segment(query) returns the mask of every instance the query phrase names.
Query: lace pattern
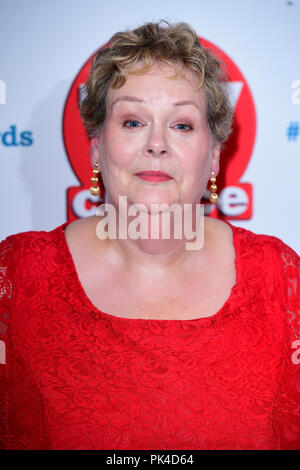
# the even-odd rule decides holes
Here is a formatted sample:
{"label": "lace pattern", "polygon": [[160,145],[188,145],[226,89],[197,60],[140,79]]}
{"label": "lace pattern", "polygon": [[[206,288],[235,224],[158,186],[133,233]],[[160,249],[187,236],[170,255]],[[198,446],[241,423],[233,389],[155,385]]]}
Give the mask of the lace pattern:
{"label": "lace pattern", "polygon": [[0,364],[0,447],[7,449],[300,449],[300,365],[292,361],[293,342],[300,338],[299,307],[299,258],[295,252],[276,237],[255,234],[248,230],[232,226],[238,262],[238,282],[223,307],[213,317],[190,320],[150,320],[118,318],[95,308],[82,289],[64,238],[63,225],[49,232],[26,232],[9,237],[0,244],[0,338],[6,345],[6,364]]}

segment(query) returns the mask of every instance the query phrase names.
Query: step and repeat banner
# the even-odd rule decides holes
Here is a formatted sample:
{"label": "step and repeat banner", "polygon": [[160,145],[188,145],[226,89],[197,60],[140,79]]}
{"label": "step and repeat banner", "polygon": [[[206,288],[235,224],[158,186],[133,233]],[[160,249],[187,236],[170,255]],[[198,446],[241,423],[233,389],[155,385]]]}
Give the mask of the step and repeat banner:
{"label": "step and repeat banner", "polygon": [[228,90],[235,113],[233,132],[221,155],[221,169],[217,179],[219,199],[215,207],[204,197],[205,213],[213,217],[224,218],[234,224],[253,231],[276,236],[299,252],[300,248],[300,65],[299,46],[300,2],[272,0],[226,0],[185,0],[154,0],[150,2],[114,0],[108,2],[100,0],[44,0],[0,0],[0,193],[1,199],[0,240],[11,234],[29,230],[50,230],[66,221],[93,215],[100,200],[90,196],[89,189],[92,172],[90,160],[90,146],[79,115],[79,105],[93,55],[115,32],[138,26],[146,22],[164,19],[172,23],[187,22],[195,29],[202,44],[215,52],[225,63],[229,77]]}

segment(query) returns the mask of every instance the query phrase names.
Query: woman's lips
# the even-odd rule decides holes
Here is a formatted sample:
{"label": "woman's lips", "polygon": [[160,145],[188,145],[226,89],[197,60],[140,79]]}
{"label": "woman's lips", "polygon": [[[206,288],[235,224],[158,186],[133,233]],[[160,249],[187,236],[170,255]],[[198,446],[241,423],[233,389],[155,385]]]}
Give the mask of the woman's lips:
{"label": "woman's lips", "polygon": [[135,174],[137,176],[142,179],[151,182],[159,182],[166,181],[172,179],[172,177],[163,172],[159,171],[143,171]]}

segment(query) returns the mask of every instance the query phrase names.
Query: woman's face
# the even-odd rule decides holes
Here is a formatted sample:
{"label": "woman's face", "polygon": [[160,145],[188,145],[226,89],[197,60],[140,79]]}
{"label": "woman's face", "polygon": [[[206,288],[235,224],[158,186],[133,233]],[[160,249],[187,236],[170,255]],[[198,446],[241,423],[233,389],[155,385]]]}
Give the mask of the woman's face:
{"label": "woman's face", "polygon": [[[218,174],[219,166],[219,145],[214,144],[207,121],[203,91],[197,89],[193,73],[185,70],[185,75],[174,79],[168,78],[174,74],[174,69],[166,65],[154,65],[150,71],[142,75],[129,75],[122,88],[110,90],[107,97],[107,117],[96,148],[92,156],[93,162],[98,161],[103,180],[108,196],[108,201],[119,207],[118,196],[127,196],[127,205],[142,203],[150,212],[152,203],[171,205],[175,203],[199,203],[207,185],[212,169]],[[145,170],[160,171],[168,174],[172,178],[159,182],[147,181],[136,175]]]}

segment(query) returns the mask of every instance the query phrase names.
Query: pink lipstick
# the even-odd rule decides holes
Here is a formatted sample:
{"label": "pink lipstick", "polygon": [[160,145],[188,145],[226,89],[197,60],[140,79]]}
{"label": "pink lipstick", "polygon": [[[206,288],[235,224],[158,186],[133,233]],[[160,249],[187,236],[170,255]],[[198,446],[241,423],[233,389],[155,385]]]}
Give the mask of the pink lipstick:
{"label": "pink lipstick", "polygon": [[165,173],[160,171],[143,171],[136,173],[136,177],[137,176],[142,179],[151,182],[161,182],[166,181],[172,179],[172,177]]}

